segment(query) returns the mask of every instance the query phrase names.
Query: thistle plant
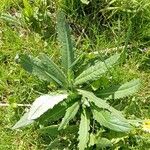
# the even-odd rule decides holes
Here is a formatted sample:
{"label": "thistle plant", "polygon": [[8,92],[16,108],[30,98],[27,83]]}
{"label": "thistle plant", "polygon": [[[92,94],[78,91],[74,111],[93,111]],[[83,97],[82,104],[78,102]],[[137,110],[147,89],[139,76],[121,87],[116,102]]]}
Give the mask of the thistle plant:
{"label": "thistle plant", "polygon": [[[130,132],[134,127],[123,115],[120,111],[111,106],[107,100],[112,99],[116,99],[123,98],[134,93],[138,90],[139,84],[139,79],[134,79],[122,85],[117,86],[97,92],[87,90],[87,85],[92,82],[97,80],[101,77],[105,75],[119,60],[121,54],[115,54],[103,61],[98,61],[93,65],[86,69],[78,75],[76,77],[74,70],[74,66],[76,66],[79,58],[75,58],[75,52],[72,40],[71,39],[70,29],[63,12],[58,12],[57,24],[58,38],[60,46],[61,58],[61,63],[60,67],[50,58],[45,54],[40,54],[38,57],[34,58],[31,56],[24,54],[19,55],[18,61],[25,70],[41,79],[46,81],[55,83],[61,89],[54,93],[43,95],[36,99],[31,106],[28,112],[14,125],[13,130],[30,124],[36,120],[40,125],[48,121],[47,125],[40,129],[42,131],[48,131],[53,137],[57,137],[58,134],[65,135],[70,138],[74,138],[78,140],[78,143],[72,143],[77,149],[82,150],[89,148],[93,146],[97,146],[101,143],[108,143],[109,140],[105,138],[98,134],[101,128],[108,130],[112,130],[118,132]],[[53,143],[58,140],[55,138],[49,146],[53,146]],[[65,147],[69,147],[69,145]]]}

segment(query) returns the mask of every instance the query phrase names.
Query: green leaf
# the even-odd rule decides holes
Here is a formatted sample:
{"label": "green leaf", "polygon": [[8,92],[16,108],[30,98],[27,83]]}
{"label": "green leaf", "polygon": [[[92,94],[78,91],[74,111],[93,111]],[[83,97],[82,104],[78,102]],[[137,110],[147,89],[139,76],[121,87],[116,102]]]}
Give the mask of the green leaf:
{"label": "green leaf", "polygon": [[65,100],[61,102],[54,106],[53,109],[50,109],[42,115],[40,116],[42,117],[38,118],[38,121],[41,123],[39,124],[43,124],[49,122],[53,122],[58,120],[64,116],[65,114],[66,108],[67,110],[67,105],[65,104],[64,103]]}
{"label": "green leaf", "polygon": [[108,71],[108,69],[112,67],[118,60],[120,56],[119,54],[116,54],[107,59],[103,62],[102,61],[98,62],[94,65],[90,67],[86,70],[81,73],[75,80],[75,83],[73,84],[77,85],[85,83],[89,81],[92,81],[97,79],[102,75]]}
{"label": "green leaf", "polygon": [[111,106],[105,101],[107,100],[104,100],[95,96],[93,93],[85,90],[78,90],[80,94],[84,97],[88,99],[88,101],[94,103],[97,107],[109,110],[111,109]]}
{"label": "green leaf", "polygon": [[52,139],[50,143],[46,148],[45,150],[69,150],[68,147],[68,146],[70,143],[68,141],[61,138],[57,138],[59,137],[55,138],[54,140]]}
{"label": "green leaf", "polygon": [[88,140],[89,142],[89,137],[90,123],[90,119],[89,115],[85,109],[84,109],[82,113],[81,114],[81,119],[79,129],[79,133],[78,131],[79,137],[78,136],[79,141],[79,145],[78,143],[79,150],[84,150],[87,146]]}
{"label": "green leaf", "polygon": [[100,125],[101,125],[115,131],[123,132],[127,132],[131,130],[132,128],[130,124],[126,121],[123,118],[123,120],[119,118],[113,114],[107,111],[99,110],[93,109],[92,112],[93,112],[93,116],[96,121],[100,123]]}
{"label": "green leaf", "polygon": [[68,24],[67,25],[65,15],[61,10],[58,14],[57,23],[58,39],[60,43],[61,47],[62,61],[62,66],[67,74],[68,70],[69,72],[69,69],[74,61],[74,55],[73,46],[71,38],[71,36],[69,28],[70,28]]}
{"label": "green leaf", "polygon": [[95,96],[92,92],[87,91],[83,90],[78,90],[81,95],[83,95],[83,97],[87,98],[90,102],[95,104],[96,106],[100,108],[109,110],[111,112],[120,118],[123,118],[123,116],[120,111],[119,111],[112,107],[104,100]]}
{"label": "green leaf", "polygon": [[91,133],[90,136],[89,147],[96,145],[96,147],[100,149],[101,148],[105,148],[109,146],[109,147],[113,145],[112,144],[111,141],[106,138],[103,138],[99,136],[96,134]]}
{"label": "green leaf", "polygon": [[113,145],[112,144],[111,141],[106,138],[103,138],[99,135],[91,133],[90,136],[89,146],[88,144],[89,147],[96,145],[96,147],[100,149],[101,148],[105,148],[109,146],[109,147]]}
{"label": "green leaf", "polygon": [[88,146],[90,147],[95,145],[96,143],[96,137],[97,139],[96,134],[95,136],[92,132],[90,135]]}
{"label": "green leaf", "polygon": [[127,96],[131,95],[136,92],[137,92],[138,88],[139,90],[140,80],[138,79],[135,79],[131,80],[131,81],[124,84],[120,86],[121,85],[114,86],[105,90],[100,91],[98,95],[97,93],[97,96],[102,97],[104,97],[106,99],[116,99],[123,98]]}
{"label": "green leaf", "polygon": [[111,141],[106,138],[101,138],[101,137],[97,139],[96,142],[96,146],[98,149],[102,148],[111,147],[112,145]]}
{"label": "green leaf", "polygon": [[45,95],[41,96],[34,101],[29,111],[29,115],[28,118],[29,120],[33,119],[37,119],[38,118],[43,114],[50,109],[51,109],[60,102],[64,100],[66,97],[67,99],[67,94],[60,94],[58,95]]}
{"label": "green leaf", "polygon": [[58,130],[59,126],[60,125],[50,125],[52,126],[43,127],[40,129],[38,131],[43,134],[47,134],[51,136],[57,136],[59,133],[64,135],[69,134],[73,134],[77,133],[78,129],[78,126],[76,125],[67,126],[67,128],[60,131]]}
{"label": "green leaf", "polygon": [[41,54],[39,57],[40,61],[41,60],[44,67],[45,68],[47,69],[47,73],[48,72],[54,76],[62,82],[62,84],[66,84],[67,80],[66,82],[66,76],[65,75],[59,67],[45,54]]}
{"label": "green leaf", "polygon": [[64,118],[63,118],[58,130],[60,130],[66,127],[70,120],[74,118],[77,113],[79,109],[79,105],[80,107],[79,102],[75,102],[73,105],[66,110],[66,114],[65,114]]}
{"label": "green leaf", "polygon": [[34,120],[28,119],[29,112],[28,112],[24,114],[21,118],[12,128],[13,129],[17,129],[28,125],[34,122]]}
{"label": "green leaf", "polygon": [[47,134],[53,137],[57,136],[59,132],[58,129],[58,125],[50,125],[52,126],[42,127],[42,128],[38,130],[41,134]]}
{"label": "green leaf", "polygon": [[53,63],[49,58],[44,55],[40,56],[42,57],[42,61],[45,57],[45,61],[42,62],[39,58],[31,58],[33,57],[26,55],[22,54],[20,55],[19,56],[18,61],[25,70],[34,75],[35,75],[41,79],[49,82],[52,81],[53,81],[57,83],[62,86],[63,86],[65,81],[65,77],[61,71],[57,66],[57,65]]}
{"label": "green leaf", "polygon": [[64,116],[67,108],[70,108],[68,107],[72,106],[73,102],[74,104],[76,100],[74,99],[70,99],[68,95],[67,99],[65,99],[53,107],[53,109],[50,109],[46,112],[39,118],[38,117],[38,122],[39,120],[40,124],[50,123],[51,121],[51,123],[58,120]]}

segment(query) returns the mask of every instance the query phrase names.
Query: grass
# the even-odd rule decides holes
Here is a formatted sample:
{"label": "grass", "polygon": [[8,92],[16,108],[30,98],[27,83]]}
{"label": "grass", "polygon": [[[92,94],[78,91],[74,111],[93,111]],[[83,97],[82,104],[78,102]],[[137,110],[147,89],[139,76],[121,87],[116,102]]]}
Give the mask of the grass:
{"label": "grass", "polygon": [[[124,45],[126,39],[129,22],[132,21],[132,31],[129,42],[132,47],[127,50],[127,56],[126,63],[112,71],[111,73],[113,80],[110,81],[109,77],[105,77],[111,85],[112,82],[117,83],[129,81],[130,79],[139,77],[141,80],[141,87],[138,93],[128,99],[123,100],[117,105],[118,109],[125,108],[126,115],[135,116],[142,119],[150,118],[150,84],[150,29],[149,31],[150,23],[150,15],[148,1],[143,0],[144,5],[137,13],[129,15],[127,11],[122,11],[125,4],[113,14],[106,10],[103,13],[98,11],[95,2],[90,6],[87,6],[80,3],[80,7],[82,8],[82,12],[77,9],[78,5],[71,5],[66,11],[69,15],[68,19],[72,23],[72,27],[75,39],[79,41],[77,47],[80,54],[81,50],[86,53],[89,60],[96,56],[89,56],[88,53],[91,52],[98,51],[104,55],[112,53],[115,51],[122,51],[118,49],[112,50],[111,48],[118,47]],[[31,28],[29,31],[23,28],[19,28],[9,24],[2,20],[0,24],[0,103],[9,103],[11,107],[0,107],[0,150],[23,150],[27,149],[32,150],[45,149],[50,140],[50,138],[46,136],[42,136],[35,130],[36,126],[32,126],[23,130],[12,131],[11,128],[24,112],[24,108],[14,106],[15,103],[30,104],[36,97],[42,93],[46,93],[54,88],[46,83],[43,82],[25,72],[15,61],[15,57],[17,53],[26,53],[33,54],[35,57],[39,52],[44,52],[52,56],[57,60],[58,56],[58,47],[55,41],[55,34],[50,37],[52,38],[44,38],[39,34],[35,33]],[[121,140],[115,145],[114,149],[120,146],[118,143],[122,143],[125,150],[126,149],[133,149],[148,150],[150,143],[150,134],[143,132],[141,134],[137,133],[123,142]],[[18,8],[18,1],[12,2],[13,1],[3,0],[3,5],[0,6],[0,12],[8,12],[11,7]],[[114,6],[120,7],[121,5],[119,0],[112,5]],[[89,19],[92,15],[94,23],[89,25]],[[98,15],[105,15],[102,17],[110,17],[108,18],[93,17],[97,14]],[[103,6],[103,8],[107,6],[105,1]],[[99,23],[101,18],[102,20],[102,24]],[[79,20],[75,17],[79,15]],[[93,12],[86,11],[88,10],[93,10]],[[108,53],[107,48],[110,48]],[[117,17],[118,13],[120,17]],[[134,6],[138,7],[137,4]]]}

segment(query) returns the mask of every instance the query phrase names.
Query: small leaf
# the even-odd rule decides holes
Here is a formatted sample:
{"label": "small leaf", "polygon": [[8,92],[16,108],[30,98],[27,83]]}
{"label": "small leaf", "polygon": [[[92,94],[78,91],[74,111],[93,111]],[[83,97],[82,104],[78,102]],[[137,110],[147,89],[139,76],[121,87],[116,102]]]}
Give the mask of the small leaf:
{"label": "small leaf", "polygon": [[105,148],[109,146],[109,147],[113,145],[112,144],[111,141],[106,138],[103,138],[99,136],[96,134],[91,133],[90,136],[89,147],[96,145],[96,147],[100,149],[101,148]]}
{"label": "small leaf", "polygon": [[28,119],[29,112],[28,112],[24,114],[21,118],[12,128],[13,129],[17,129],[28,125],[34,122],[34,120]]}
{"label": "small leaf", "polygon": [[127,96],[131,95],[137,91],[139,89],[140,81],[139,79],[136,79],[132,80],[120,86],[120,85],[109,88],[105,90],[99,91],[99,95],[98,93],[97,96],[104,97],[106,99],[116,99],[123,98]]}
{"label": "small leaf", "polygon": [[79,105],[80,106],[78,102],[75,103],[70,107],[66,110],[66,114],[65,114],[64,118],[63,118],[58,130],[60,130],[66,127],[66,126],[69,122],[70,120],[74,118],[79,109]]}
{"label": "small leaf", "polygon": [[92,81],[97,79],[102,75],[107,72],[109,68],[110,68],[117,62],[120,57],[120,55],[118,54],[116,54],[107,59],[103,62],[102,61],[98,62],[94,65],[90,67],[84,71],[75,79],[75,83],[73,84],[77,85],[85,83],[89,81]]}
{"label": "small leaf", "polygon": [[96,143],[96,136],[92,133],[91,132],[89,141],[88,146],[90,147],[95,145]]}
{"label": "small leaf", "polygon": [[36,119],[38,118],[44,113],[50,109],[51,109],[57,104],[62,101],[66,98],[67,98],[67,94],[62,94],[58,95],[53,95],[55,96],[45,95],[41,96],[34,101],[30,109],[28,118],[29,120],[32,119]]}
{"label": "small leaf", "polygon": [[79,146],[79,150],[84,150],[87,146],[87,144],[89,140],[89,136],[90,124],[90,120],[89,115],[86,111],[85,108],[81,114],[81,119],[79,129],[79,133],[78,131],[79,135],[79,138],[78,136],[79,141],[78,148]]}
{"label": "small leaf", "polygon": [[96,141],[96,146],[98,149],[103,148],[109,147],[113,145],[112,144],[111,141],[106,138],[103,138],[99,137]]}
{"label": "small leaf", "polygon": [[132,128],[130,124],[129,125],[128,121],[123,120],[125,119],[122,120],[113,114],[109,113],[111,112],[100,110],[102,111],[94,109],[92,110],[94,119],[98,122],[103,126],[113,130],[116,131],[123,132],[127,132],[131,130]]}

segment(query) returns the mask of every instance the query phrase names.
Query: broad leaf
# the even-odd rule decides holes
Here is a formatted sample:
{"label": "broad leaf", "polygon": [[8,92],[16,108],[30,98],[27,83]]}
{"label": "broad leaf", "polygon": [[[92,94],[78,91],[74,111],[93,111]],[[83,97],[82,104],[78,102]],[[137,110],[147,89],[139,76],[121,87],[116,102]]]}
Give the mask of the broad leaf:
{"label": "broad leaf", "polygon": [[62,61],[62,66],[65,70],[66,74],[74,61],[74,55],[73,46],[71,38],[71,36],[69,28],[70,28],[68,24],[67,25],[65,15],[62,11],[58,13],[57,26],[58,35],[58,39],[60,43],[61,47]]}
{"label": "broad leaf", "polygon": [[60,123],[59,130],[60,130],[66,127],[70,120],[74,118],[77,113],[79,109],[79,105],[80,107],[79,102],[75,102],[73,105],[66,110],[66,113],[63,119],[62,120],[61,125]]}
{"label": "broad leaf", "polygon": [[99,94],[98,92],[97,96],[104,97],[106,99],[116,99],[123,98],[127,96],[131,95],[136,92],[137,92],[138,88],[139,90],[140,80],[138,79],[133,79],[135,80],[131,80],[131,81],[124,84],[120,86],[121,85],[115,86],[114,86],[105,90],[99,91]]}
{"label": "broad leaf", "polygon": [[103,62],[102,61],[98,62],[94,65],[90,67],[86,70],[81,73],[75,80],[75,85],[77,85],[85,83],[89,81],[92,81],[97,79],[102,75],[108,71],[108,69],[112,67],[118,60],[120,56],[119,54],[116,54],[107,59]]}
{"label": "broad leaf", "polygon": [[28,112],[24,114],[21,118],[12,128],[13,129],[17,129],[28,125],[34,122],[34,120],[28,119],[29,112],[28,114]]}
{"label": "broad leaf", "polygon": [[51,109],[57,104],[62,101],[66,98],[67,98],[67,94],[61,94],[59,95],[55,95],[51,96],[49,95],[45,95],[41,96],[34,101],[30,109],[28,119],[36,119],[38,118],[43,114],[50,109]]}
{"label": "broad leaf", "polygon": [[33,57],[26,55],[22,54],[20,55],[19,56],[19,62],[24,69],[30,73],[37,76],[38,77],[43,80],[48,81],[48,82],[53,81],[62,86],[63,86],[65,81],[65,77],[61,71],[57,66],[55,63],[54,63],[44,55],[42,57],[41,55],[43,62],[38,58],[31,58]]}
{"label": "broad leaf", "polygon": [[130,131],[132,128],[130,124],[126,121],[124,119],[122,120],[113,114],[109,113],[111,112],[99,110],[94,109],[92,110],[94,119],[98,122],[103,126],[113,130],[115,131],[124,132]]}
{"label": "broad leaf", "polygon": [[78,131],[79,135],[78,140],[79,138],[79,145],[78,143],[79,150],[84,150],[87,146],[87,144],[89,140],[89,136],[90,124],[90,120],[89,115],[84,109],[83,112],[81,114],[81,119],[79,129],[79,133]]}

